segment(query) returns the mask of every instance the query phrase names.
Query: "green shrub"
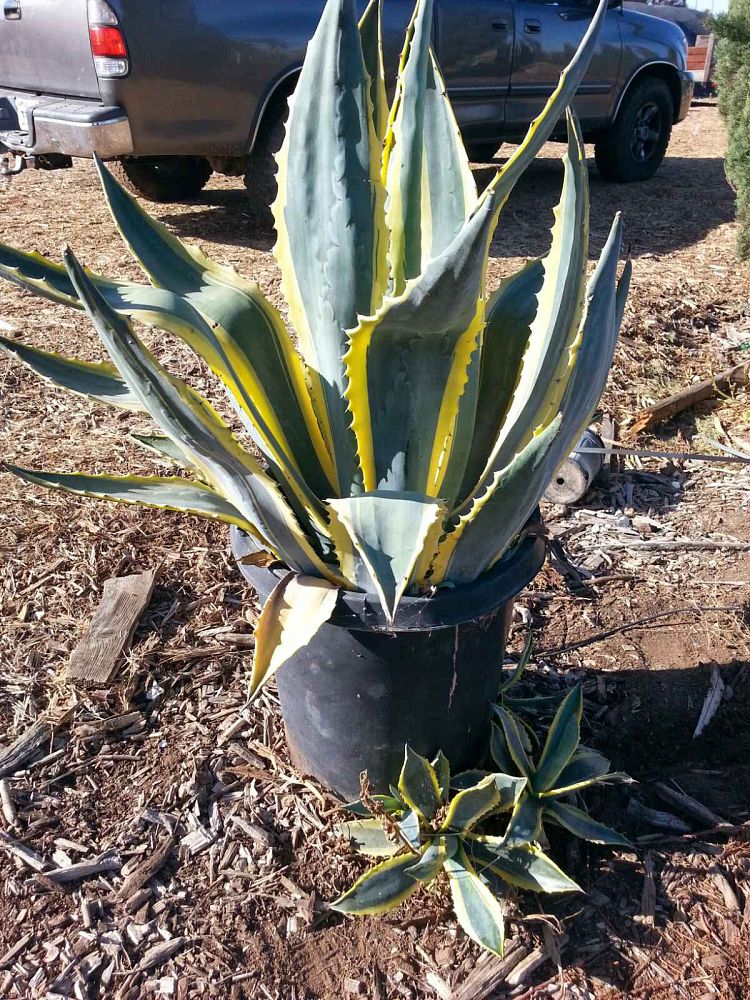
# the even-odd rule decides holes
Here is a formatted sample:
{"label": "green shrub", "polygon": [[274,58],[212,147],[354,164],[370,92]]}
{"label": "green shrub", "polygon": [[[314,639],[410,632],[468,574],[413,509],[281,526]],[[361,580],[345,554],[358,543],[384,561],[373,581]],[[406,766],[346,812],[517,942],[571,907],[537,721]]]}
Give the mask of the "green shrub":
{"label": "green shrub", "polygon": [[727,175],[737,194],[737,217],[739,225],[738,254],[742,260],[750,260],[750,0],[730,0],[728,13],[715,18],[714,28],[718,37],[717,55],[718,67],[719,107],[726,124],[728,135],[728,148],[726,162]]}

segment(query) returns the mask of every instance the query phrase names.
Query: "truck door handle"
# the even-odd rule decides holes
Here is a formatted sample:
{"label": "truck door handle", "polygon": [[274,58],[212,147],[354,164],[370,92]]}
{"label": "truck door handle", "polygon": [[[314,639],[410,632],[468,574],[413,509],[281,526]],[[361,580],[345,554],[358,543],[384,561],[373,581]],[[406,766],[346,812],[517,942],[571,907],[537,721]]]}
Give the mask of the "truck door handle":
{"label": "truck door handle", "polygon": [[3,7],[3,11],[5,19],[21,19],[21,7],[20,0],[5,0]]}
{"label": "truck door handle", "polygon": [[540,20],[535,18],[528,18],[524,20],[524,32],[530,34],[539,34],[542,30],[542,25]]}
{"label": "truck door handle", "polygon": [[497,31],[505,31],[508,29],[509,25],[508,21],[505,19],[495,19],[491,23],[492,30]]}

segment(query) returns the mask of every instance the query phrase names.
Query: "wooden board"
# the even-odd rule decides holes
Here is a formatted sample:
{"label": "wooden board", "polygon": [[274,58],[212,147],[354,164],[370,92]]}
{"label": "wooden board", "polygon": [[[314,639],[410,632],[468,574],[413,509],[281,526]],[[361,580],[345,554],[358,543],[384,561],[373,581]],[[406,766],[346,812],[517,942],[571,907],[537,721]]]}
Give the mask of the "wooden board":
{"label": "wooden board", "polygon": [[649,428],[654,424],[667,419],[698,403],[727,394],[733,386],[746,386],[750,377],[750,362],[744,362],[701,382],[693,383],[670,396],[643,409],[637,414],[633,423],[625,434],[631,437]]}
{"label": "wooden board", "polygon": [[697,36],[695,46],[689,47],[687,51],[687,69],[697,83],[706,84],[710,78],[714,47],[714,34]]}
{"label": "wooden board", "polygon": [[66,671],[66,680],[93,687],[106,685],[110,683],[121,658],[128,648],[139,619],[149,602],[158,571],[152,570],[141,574],[109,579],[104,584],[102,600],[93,618],[88,632],[72,652]]}
{"label": "wooden board", "polygon": [[35,756],[37,752],[49,744],[53,729],[49,722],[43,719],[37,721],[16,739],[12,745],[6,748],[0,749],[0,779],[4,778],[23,768],[28,760]]}

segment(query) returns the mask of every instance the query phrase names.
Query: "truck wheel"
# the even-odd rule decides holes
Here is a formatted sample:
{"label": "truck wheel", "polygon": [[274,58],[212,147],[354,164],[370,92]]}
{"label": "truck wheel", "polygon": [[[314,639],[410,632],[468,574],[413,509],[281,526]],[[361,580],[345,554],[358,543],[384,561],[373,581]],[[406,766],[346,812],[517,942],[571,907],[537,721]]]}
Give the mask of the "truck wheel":
{"label": "truck wheel", "polygon": [[595,143],[595,159],[601,175],[608,180],[623,183],[647,180],[653,176],[664,158],[670,137],[674,114],[672,97],[667,83],[662,79],[650,77],[635,85],[625,97],[613,126]]}
{"label": "truck wheel", "polygon": [[196,197],[202,190],[213,173],[209,161],[201,157],[190,157],[166,156],[160,157],[122,159],[109,164],[110,169],[124,187],[133,193],[155,202],[176,202]]}
{"label": "truck wheel", "polygon": [[272,226],[273,220],[270,207],[275,200],[278,188],[276,180],[277,165],[275,157],[281,148],[285,137],[285,125],[288,114],[288,94],[284,93],[275,98],[265,113],[252,153],[248,156],[244,181],[253,210],[260,220],[267,225]]}
{"label": "truck wheel", "polygon": [[499,141],[487,143],[477,142],[469,142],[465,144],[466,151],[471,163],[489,163],[493,161],[500,145]]}

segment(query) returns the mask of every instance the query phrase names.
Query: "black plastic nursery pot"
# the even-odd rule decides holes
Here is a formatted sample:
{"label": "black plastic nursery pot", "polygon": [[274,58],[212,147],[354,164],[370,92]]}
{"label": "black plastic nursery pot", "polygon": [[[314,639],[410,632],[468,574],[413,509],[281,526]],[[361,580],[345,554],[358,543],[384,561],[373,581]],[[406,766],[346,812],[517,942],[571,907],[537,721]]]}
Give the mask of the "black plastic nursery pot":
{"label": "black plastic nursery pot", "polygon": [[[318,630],[312,641],[282,666],[276,676],[289,750],[299,771],[312,775],[346,800],[359,797],[361,772],[366,770],[372,791],[385,792],[398,781],[406,743],[430,760],[442,748],[454,772],[475,766],[486,751],[492,704],[498,693],[514,598],[539,571],[544,561],[545,545],[540,537],[527,537],[503,560],[472,584],[439,590],[427,597],[402,597],[393,626],[388,623],[374,595],[341,591],[332,618]],[[263,603],[287,570],[252,566],[239,562],[240,569]],[[252,538],[232,526],[231,546],[237,561],[258,549]]]}

